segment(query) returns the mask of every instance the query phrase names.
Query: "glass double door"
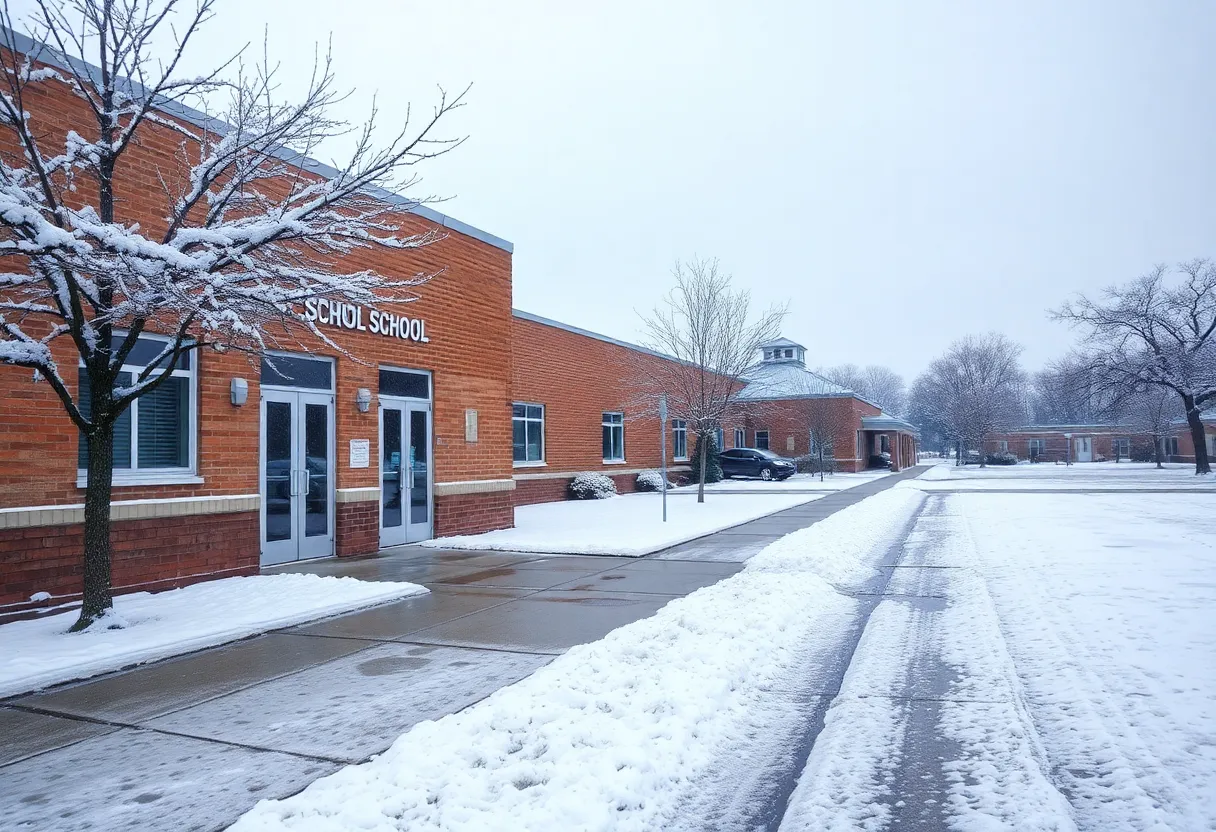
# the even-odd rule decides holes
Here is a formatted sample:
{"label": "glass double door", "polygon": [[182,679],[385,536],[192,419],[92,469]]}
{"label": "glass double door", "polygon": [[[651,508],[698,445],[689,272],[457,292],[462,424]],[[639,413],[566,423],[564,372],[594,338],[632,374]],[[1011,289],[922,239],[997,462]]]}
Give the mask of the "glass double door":
{"label": "glass double door", "polygon": [[432,538],[431,408],[428,402],[396,402],[381,395],[381,546],[393,546]]}
{"label": "glass double door", "polygon": [[270,390],[264,389],[262,401],[262,445],[261,488],[263,521],[262,566],[333,554],[333,394]]}

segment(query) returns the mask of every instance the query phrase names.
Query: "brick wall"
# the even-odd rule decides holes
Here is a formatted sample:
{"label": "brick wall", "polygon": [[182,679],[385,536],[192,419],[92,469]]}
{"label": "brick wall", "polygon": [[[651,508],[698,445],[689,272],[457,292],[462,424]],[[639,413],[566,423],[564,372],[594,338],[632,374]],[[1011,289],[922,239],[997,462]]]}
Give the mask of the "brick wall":
{"label": "brick wall", "polygon": [[[259,517],[256,511],[225,514],[193,515],[162,519],[116,521],[112,526],[113,558],[113,583],[116,592],[169,588],[211,578],[256,573],[258,568]],[[0,530],[0,606],[22,604],[35,592],[50,592],[59,603],[78,596],[81,590],[83,526],[75,524]]]}
{"label": "brick wall", "polygon": [[485,493],[446,495],[435,497],[434,514],[434,532],[436,536],[475,534],[502,528],[511,528],[514,523],[514,491],[505,490]]}
{"label": "brick wall", "polygon": [[[653,400],[644,395],[645,381],[663,359],[614,343],[516,316],[511,325],[512,355],[512,401],[545,405],[545,465],[516,467],[518,505],[566,498],[566,488],[573,473],[596,471],[612,476],[621,491],[632,490],[636,473],[614,473],[623,469],[630,471],[660,467],[660,426]],[[622,412],[624,416],[625,463],[604,464],[602,448],[602,413]],[[728,418],[723,426],[726,447],[733,447],[733,428],[742,425],[742,416]],[[675,468],[674,439],[669,425],[667,429],[668,465]],[[692,453],[696,441],[689,431],[688,454]],[[554,475],[550,480],[539,478],[546,474]]]}
{"label": "brick wall", "polygon": [[340,557],[375,553],[379,548],[379,535],[380,505],[379,501],[360,501],[358,502],[340,502],[336,504],[335,519],[336,527],[335,554]]}
{"label": "brick wall", "polygon": [[836,428],[833,444],[837,470],[850,472],[865,468],[867,455],[864,446],[858,456],[858,432],[861,428],[861,417],[879,415],[880,409],[868,403],[852,397],[809,400],[794,399],[750,402],[741,407],[749,445],[755,443],[755,431],[769,431],[769,450],[792,458],[810,453],[810,426],[816,408],[830,408],[829,418]]}
{"label": "brick wall", "polygon": [[[440,232],[441,240],[420,250],[357,250],[331,264],[339,273],[372,269],[395,276],[436,275],[419,288],[413,303],[385,306],[386,311],[426,320],[427,344],[332,327],[326,333],[358,362],[304,333],[280,333],[280,343],[336,358],[335,422],[337,451],[334,488],[378,487],[379,427],[377,407],[361,414],[355,407],[356,389],[367,388],[376,394],[378,365],[430,371],[433,379],[434,478],[436,482],[510,478],[511,253],[499,247],[407,212],[384,217],[407,233]],[[248,494],[259,491],[259,365],[239,355],[208,352],[198,355],[197,472],[204,482],[161,486],[115,486],[114,500]],[[47,383],[35,383],[29,370],[0,366],[0,401],[5,402],[0,427],[0,507],[80,504],[84,491],[76,486],[78,434]],[[180,160],[181,134],[147,122],[116,174],[117,220],[129,224],[138,222],[152,237],[164,230],[167,210],[160,177],[172,188],[184,182],[188,172]],[[150,575],[221,567],[240,571],[257,562],[259,543],[255,513],[252,535],[236,535],[242,547],[198,539],[201,560],[170,569],[166,559],[187,557],[172,544],[163,544],[153,526],[123,526],[132,557],[125,580],[144,581],[133,559],[142,551]],[[29,86],[26,106],[45,147],[61,146],[68,129],[93,138],[97,130],[85,104],[60,83]],[[40,569],[40,580],[73,582],[80,547],[78,530],[42,530],[47,545],[23,551],[21,575]],[[368,526],[370,510],[338,507],[335,547],[342,554],[373,549],[378,543]],[[474,515],[482,502],[486,504],[477,522],[488,527],[511,525],[511,515],[501,510],[502,496],[477,494],[461,502]],[[77,358],[68,339],[60,339],[52,348],[69,386],[75,386]],[[349,467],[349,439],[370,439],[372,463],[367,469]],[[239,409],[229,404],[229,380],[238,376],[249,380],[249,402]],[[480,412],[478,441],[465,441],[465,409]],[[71,198],[87,204],[95,198],[95,188],[83,177]],[[6,560],[0,579],[24,587],[27,582]],[[0,153],[20,153],[7,134],[0,134]]]}
{"label": "brick wall", "polygon": [[[1008,451],[1022,460],[1030,459],[1030,442],[1037,439],[1043,443],[1043,450],[1035,457],[1042,462],[1062,462],[1076,459],[1076,440],[1081,437],[1089,437],[1091,447],[1091,461],[1115,460],[1114,448],[1116,438],[1126,438],[1130,440],[1132,458],[1147,458],[1153,453],[1152,437],[1116,429],[1090,430],[1079,429],[1063,431],[1019,431],[991,435],[985,444],[985,453],[1000,453],[1002,441],[1007,443]],[[1066,432],[1072,434],[1071,439],[1065,436]],[[1073,444],[1071,451],[1069,446],[1070,440]]]}

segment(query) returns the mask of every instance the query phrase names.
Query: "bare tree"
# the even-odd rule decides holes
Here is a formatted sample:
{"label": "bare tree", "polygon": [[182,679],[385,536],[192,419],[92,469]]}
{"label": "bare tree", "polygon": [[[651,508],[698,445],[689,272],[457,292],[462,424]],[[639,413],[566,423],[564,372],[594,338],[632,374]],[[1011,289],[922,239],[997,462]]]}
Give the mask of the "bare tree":
{"label": "bare tree", "polygon": [[[386,192],[414,184],[411,167],[460,143],[431,136],[438,121],[462,102],[442,95],[430,116],[413,128],[408,120],[387,147],[373,144],[376,110],[355,133],[355,147],[345,166],[324,177],[303,170],[304,158],[325,140],[351,131],[329,111],[343,96],[336,91],[328,57],[321,59],[300,101],[287,103],[276,100],[277,80],[270,66],[245,67],[236,59],[201,77],[178,77],[176,68],[200,27],[212,17],[213,0],[201,0],[179,14],[177,0],[40,0],[30,22],[34,46],[19,40],[6,6],[1,18],[7,31],[0,89],[0,129],[7,132],[6,152],[0,153],[0,255],[15,258],[8,273],[0,274],[0,362],[31,368],[51,386],[87,444],[87,486],[85,491],[83,605],[74,629],[85,628],[112,607],[110,517],[115,423],[134,401],[163,383],[180,360],[203,347],[261,352],[281,340],[310,335],[334,346],[305,316],[303,302],[317,298],[360,304],[416,299],[411,290],[433,274],[393,275],[340,269],[341,256],[358,249],[415,249],[439,239],[435,232],[406,233],[394,218],[412,206]],[[178,143],[178,159],[155,171],[164,196],[164,223],[144,226],[122,213],[124,204],[147,186],[135,180],[153,164],[139,149],[153,136]],[[168,334],[163,350],[132,376],[121,371],[143,332]],[[203,120],[204,128],[178,117],[189,101],[204,104],[217,94],[227,103],[222,120]],[[81,123],[62,126],[59,112],[43,111],[54,99],[59,86],[80,100]],[[70,344],[75,356],[67,373],[52,354],[57,343]],[[155,44],[167,43],[168,60],[153,59]]]}
{"label": "bare tree", "polygon": [[1113,387],[1087,355],[1071,354],[1047,366],[1033,377],[1030,406],[1034,423],[1064,425],[1092,424],[1104,419],[1118,419],[1115,405],[1120,400],[1121,384]]}
{"label": "bare tree", "polygon": [[908,399],[906,386],[902,376],[887,367],[879,365],[869,365],[863,368],[853,364],[844,364],[818,371],[832,381],[853,391],[863,398],[877,405],[884,411],[890,414],[902,417],[907,413]]}
{"label": "bare tree", "polygon": [[1164,448],[1166,440],[1173,435],[1176,422],[1183,414],[1178,397],[1172,390],[1156,385],[1138,385],[1121,398],[1119,405],[1122,423],[1132,432],[1151,437],[1154,448],[1154,458],[1157,468],[1163,468]]}
{"label": "bare tree", "polygon": [[796,400],[798,410],[805,421],[809,442],[809,452],[822,481],[826,470],[830,468],[834,472],[836,443],[853,428],[853,422],[848,411],[847,400],[819,395],[807,395]]}
{"label": "bare tree", "polygon": [[968,336],[955,342],[942,357],[935,360],[916,383],[917,409],[923,411],[921,415],[959,445],[959,461],[961,465],[964,450],[971,445],[979,448],[981,467],[986,463],[985,442],[990,434],[1011,429],[1026,420],[1026,379],[1018,361],[1022,348],[997,332],[981,336]]}
{"label": "bare tree", "polygon": [[[643,319],[647,333],[645,345],[676,360],[644,363],[634,375],[640,395],[651,400],[662,394],[667,396],[671,417],[685,420],[700,442],[720,427],[743,385],[742,378],[755,363],[762,344],[777,337],[786,311],[785,306],[773,306],[751,319],[749,291],[732,289],[730,275],[720,271],[718,260],[694,258],[673,268],[675,285],[658,308]],[[705,457],[702,453],[697,502],[704,502]]]}
{"label": "bare tree", "polygon": [[1196,474],[1211,473],[1201,414],[1206,405],[1216,401],[1216,265],[1204,258],[1181,263],[1173,273],[1162,264],[1125,286],[1108,287],[1097,302],[1083,296],[1063,306],[1055,316],[1083,330],[1086,345],[1093,352],[1095,369],[1113,378],[1122,380],[1129,387],[1145,384],[1166,388],[1180,397],[1195,447]]}

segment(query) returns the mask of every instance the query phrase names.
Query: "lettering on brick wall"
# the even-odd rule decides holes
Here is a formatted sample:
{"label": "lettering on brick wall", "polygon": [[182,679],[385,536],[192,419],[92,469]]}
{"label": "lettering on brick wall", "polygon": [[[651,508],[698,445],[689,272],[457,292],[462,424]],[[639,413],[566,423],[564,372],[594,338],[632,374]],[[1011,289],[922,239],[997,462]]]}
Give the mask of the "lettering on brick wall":
{"label": "lettering on brick wall", "polygon": [[429,343],[424,319],[400,316],[355,305],[332,301],[324,298],[313,298],[305,301],[305,320],[322,324],[422,343]]}

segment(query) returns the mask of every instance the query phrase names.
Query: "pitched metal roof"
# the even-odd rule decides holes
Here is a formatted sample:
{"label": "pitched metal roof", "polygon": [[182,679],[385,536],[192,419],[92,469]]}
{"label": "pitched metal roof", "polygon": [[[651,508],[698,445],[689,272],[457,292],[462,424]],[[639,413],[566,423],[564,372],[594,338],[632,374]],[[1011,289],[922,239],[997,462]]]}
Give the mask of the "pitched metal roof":
{"label": "pitched metal roof", "polygon": [[762,344],[761,343],[760,348],[763,349],[781,347],[794,347],[806,350],[805,346],[784,337],[780,337],[776,339]]}
{"label": "pitched metal roof", "polygon": [[[434,223],[513,254],[513,243],[437,211],[415,200],[379,187],[367,188],[370,195]],[[6,38],[4,45],[12,44],[19,52],[46,64],[70,71],[89,78],[97,78],[101,72],[100,68],[72,56],[66,55],[50,45],[0,25],[0,30]],[[229,124],[176,101],[161,99],[156,102],[157,109],[199,127],[224,136],[230,128]],[[280,147],[273,153],[274,157],[330,180],[341,173],[338,169],[285,147]],[[145,95],[143,86],[130,79],[119,79],[120,84],[124,84],[137,95]]]}
{"label": "pitched metal roof", "polygon": [[738,400],[755,401],[821,397],[857,397],[853,391],[809,370],[800,362],[787,361],[760,363],[746,374],[747,384],[737,396]]}

